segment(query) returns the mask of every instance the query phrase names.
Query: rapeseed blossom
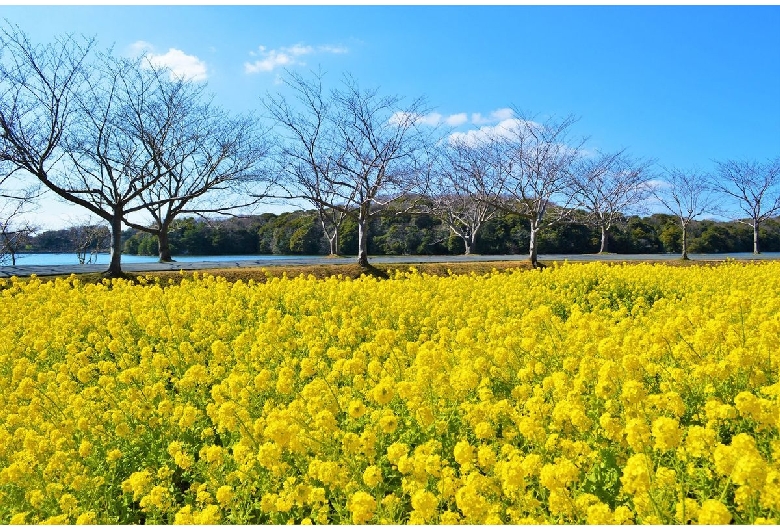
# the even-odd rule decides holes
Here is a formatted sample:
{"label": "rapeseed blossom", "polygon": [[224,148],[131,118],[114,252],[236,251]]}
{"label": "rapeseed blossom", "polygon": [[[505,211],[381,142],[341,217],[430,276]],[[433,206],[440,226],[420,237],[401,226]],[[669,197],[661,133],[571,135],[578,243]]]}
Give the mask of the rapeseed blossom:
{"label": "rapeseed blossom", "polygon": [[712,267],[589,264],[553,266],[542,270],[441,277],[399,272],[391,279],[269,279],[268,283],[235,282],[196,273],[173,285],[147,278],[141,285],[118,279],[87,286],[74,277],[64,280],[0,281],[0,524],[55,524],[369,524],[627,524],[776,524],[780,519],[780,296],[780,264],[725,264]]}

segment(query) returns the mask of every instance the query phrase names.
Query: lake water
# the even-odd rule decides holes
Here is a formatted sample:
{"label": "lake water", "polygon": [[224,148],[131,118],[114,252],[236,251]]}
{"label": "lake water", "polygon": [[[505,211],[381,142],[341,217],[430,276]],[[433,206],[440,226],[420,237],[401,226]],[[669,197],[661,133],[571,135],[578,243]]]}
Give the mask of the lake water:
{"label": "lake water", "polygon": [[[303,264],[351,262],[355,257],[343,257],[338,259],[328,258],[324,256],[260,255],[222,255],[220,256],[173,256],[176,263],[256,261]],[[370,260],[380,263],[407,262],[443,262],[516,260],[522,261],[527,259],[527,254],[519,255],[423,256],[372,256]],[[675,260],[679,258],[679,254],[609,254],[605,255],[589,254],[576,254],[562,255],[540,254],[539,259],[543,261],[621,261],[625,260],[658,261]],[[17,257],[17,266],[38,266],[79,265],[76,253],[44,253],[42,254],[25,254]],[[709,254],[689,254],[692,260],[723,260],[729,258],[739,260],[780,260],[780,252],[767,252],[756,256],[751,253]],[[159,262],[157,256],[139,256],[123,254],[122,259],[123,265],[132,264],[151,264]],[[98,254],[96,264],[108,266],[109,261],[109,253]]]}
{"label": "lake water", "polygon": [[[25,254],[17,256],[16,266],[46,265],[78,265],[79,261],[75,253],[42,253],[40,254]],[[260,259],[267,260],[277,260],[281,261],[301,258],[301,256],[257,255],[240,255],[226,256],[173,256],[173,259],[178,262],[227,261],[256,260]],[[126,264],[135,263],[158,263],[158,256],[141,256],[122,254],[122,263]],[[106,253],[97,254],[97,261],[93,259],[93,263],[108,265],[110,256]]]}

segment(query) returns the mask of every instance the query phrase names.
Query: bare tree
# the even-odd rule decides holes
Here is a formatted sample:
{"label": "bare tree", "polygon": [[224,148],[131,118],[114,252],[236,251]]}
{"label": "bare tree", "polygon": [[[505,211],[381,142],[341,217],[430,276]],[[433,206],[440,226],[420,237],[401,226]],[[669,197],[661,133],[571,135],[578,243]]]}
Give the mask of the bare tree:
{"label": "bare tree", "polygon": [[368,267],[368,224],[376,205],[386,204],[395,198],[406,195],[412,186],[413,176],[417,169],[417,157],[425,146],[427,138],[423,135],[417,126],[420,119],[427,111],[423,99],[418,99],[406,106],[401,106],[402,99],[398,96],[380,96],[377,89],[362,90],[352,77],[346,76],[343,89],[334,93],[334,99],[337,109],[335,119],[339,140],[345,148],[342,155],[336,162],[343,174],[343,181],[337,181],[339,188],[344,190],[341,199],[353,204],[357,213],[358,235],[358,263],[363,267]]}
{"label": "bare tree", "polygon": [[[8,263],[15,265],[18,256],[30,241],[37,229],[26,216],[34,208],[34,202],[39,195],[36,187],[27,187],[19,190],[0,188],[0,266]],[[0,187],[8,178],[7,173],[5,177],[0,177]]]}
{"label": "bare tree", "polygon": [[75,247],[77,258],[80,264],[88,264],[97,262],[98,253],[106,251],[109,247],[111,239],[111,233],[107,226],[97,223],[93,219],[71,221],[68,230],[68,237]]}
{"label": "bare tree", "polygon": [[109,276],[121,275],[122,227],[129,215],[154,205],[143,200],[143,194],[154,186],[164,174],[158,166],[153,147],[142,138],[165,136],[169,128],[168,122],[175,116],[164,115],[162,120],[151,119],[156,105],[146,105],[146,101],[166,97],[159,91],[158,74],[143,68],[138,60],[116,59],[108,55],[101,55],[98,70],[78,95],[79,108],[78,121],[74,121],[66,133],[65,150],[68,157],[68,172],[59,172],[56,179],[48,179],[47,186],[60,196],[85,208],[98,217],[108,222],[111,232],[110,262],[107,272]]}
{"label": "bare tree", "polygon": [[22,30],[6,21],[0,28],[0,162],[4,169],[0,183],[4,197],[2,220],[4,246],[11,251],[11,260],[14,261],[14,249],[32,233],[33,228],[28,222],[18,223],[39,193],[39,187],[25,182],[30,175],[41,184],[51,189],[56,188],[50,179],[58,171],[64,155],[62,147],[64,133],[74,120],[78,107],[75,96],[84,84],[89,70],[87,62],[94,44],[93,40],[68,36],[57,38],[52,44],[34,45]]}
{"label": "bare tree", "polygon": [[267,143],[260,132],[257,120],[250,115],[232,117],[223,109],[204,99],[204,87],[181,78],[173,78],[169,70],[155,66],[142,59],[142,67],[146,74],[137,80],[150,84],[152,93],[132,101],[132,110],[135,117],[135,127],[128,133],[133,134],[149,156],[153,183],[140,193],[140,202],[154,221],[151,226],[125,220],[129,226],[154,235],[158,238],[159,258],[161,262],[172,262],[168,234],[175,217],[184,214],[229,214],[236,210],[252,206],[266,197],[267,185],[262,182],[261,164],[268,150]]}
{"label": "bare tree", "polygon": [[571,213],[569,207],[573,201],[569,186],[574,163],[580,156],[580,152],[585,139],[572,140],[570,128],[578,120],[571,115],[561,119],[550,117],[541,124],[515,109],[517,117],[493,134],[499,134],[503,140],[503,152],[500,158],[503,167],[499,176],[498,193],[493,199],[499,208],[515,214],[529,222],[530,239],[529,244],[529,260],[534,267],[538,267],[538,256],[537,239],[539,231],[564,219]]}
{"label": "bare tree", "polygon": [[[381,96],[377,89],[362,90],[355,79],[346,74],[341,87],[324,96],[321,85],[321,76],[316,76],[314,81],[307,81],[292,75],[288,81],[301,105],[301,111],[293,110],[284,97],[266,98],[265,107],[285,131],[288,144],[282,152],[288,173],[299,197],[316,203],[321,213],[328,209],[356,216],[358,227],[358,264],[368,267],[368,224],[377,207],[405,194],[411,187],[411,177],[415,170],[416,156],[422,146],[422,136],[417,124],[426,110],[421,98],[404,107],[399,96]],[[339,224],[338,218],[334,218],[334,227]]]}
{"label": "bare tree", "polygon": [[601,239],[599,253],[608,252],[609,229],[632,209],[636,210],[652,193],[648,183],[650,162],[632,159],[622,150],[614,153],[599,153],[595,156],[582,158],[573,172],[570,184],[575,206],[586,212],[586,223],[600,229]]}
{"label": "bare tree", "polygon": [[33,45],[20,29],[13,27],[2,30],[3,50],[8,53],[0,63],[0,83],[2,94],[0,101],[0,125],[2,129],[2,157],[16,168],[34,175],[40,183],[60,197],[85,208],[110,224],[112,232],[111,261],[107,273],[111,275],[121,275],[121,229],[123,217],[132,210],[129,206],[151,182],[148,164],[148,154],[127,139],[127,130],[133,126],[132,114],[124,104],[131,96],[144,97],[127,90],[132,87],[131,78],[138,73],[138,65],[127,61],[114,64],[105,54],[100,61],[102,68],[89,61],[94,41],[64,36],[47,45]]}
{"label": "bare tree", "polygon": [[13,178],[14,171],[10,163],[0,160],[0,265],[9,263],[15,265],[18,254],[29,242],[36,229],[26,216],[31,212],[40,193],[40,187]]}
{"label": "bare tree", "polygon": [[292,92],[294,101],[293,105],[280,95],[267,95],[262,102],[265,108],[280,129],[276,166],[283,177],[281,184],[286,199],[302,199],[312,204],[317,210],[321,225],[329,243],[331,255],[338,255],[339,231],[349,212],[347,205],[353,201],[356,189],[346,190],[341,183],[341,171],[336,162],[342,158],[344,147],[337,140],[337,132],[332,113],[334,109],[332,101],[322,90],[323,72],[315,72],[310,80],[294,72],[288,71],[284,83]]}
{"label": "bare tree", "polygon": [[717,173],[712,180],[713,187],[719,192],[736,200],[739,208],[746,216],[738,221],[753,227],[753,254],[759,254],[759,230],[761,223],[780,212],[780,157],[761,163],[756,161],[736,160],[716,161]]}
{"label": "bare tree", "polygon": [[479,231],[483,224],[495,216],[498,210],[490,199],[496,193],[490,187],[499,180],[497,173],[501,171],[501,166],[496,158],[496,138],[485,137],[472,141],[457,137],[451,137],[438,149],[431,163],[431,170],[425,173],[425,177],[420,184],[420,192],[423,197],[416,209],[442,220],[449,228],[452,233],[460,237],[464,243],[466,255],[470,255],[475,247]]}
{"label": "bare tree", "polygon": [[688,226],[695,218],[706,213],[713,213],[717,206],[716,196],[712,192],[708,177],[703,173],[693,170],[686,171],[675,168],[665,170],[662,182],[656,184],[653,189],[653,194],[664,206],[669,211],[678,218],[682,230],[681,253],[681,259],[688,260],[687,241]]}

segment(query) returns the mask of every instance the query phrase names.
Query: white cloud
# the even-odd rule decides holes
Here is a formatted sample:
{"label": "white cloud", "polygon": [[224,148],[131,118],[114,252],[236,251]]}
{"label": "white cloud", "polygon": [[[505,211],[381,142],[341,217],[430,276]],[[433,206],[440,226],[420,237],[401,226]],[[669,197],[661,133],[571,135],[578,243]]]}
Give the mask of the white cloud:
{"label": "white cloud", "polygon": [[153,51],[154,47],[149,43],[143,40],[139,40],[129,46],[128,53],[131,57],[135,57],[143,55],[149,52]]}
{"label": "white cloud", "polygon": [[482,117],[481,113],[472,113],[471,116],[471,122],[474,124],[478,125],[488,123],[488,120]]}
{"label": "white cloud", "polygon": [[348,52],[348,48],[343,46],[331,46],[327,45],[325,46],[319,46],[318,51],[326,53],[342,54]]}
{"label": "white cloud", "polygon": [[499,123],[506,120],[512,119],[514,115],[514,111],[509,108],[501,108],[491,112],[488,116],[484,116],[480,113],[472,113],[471,118],[471,122],[475,125],[485,125],[495,123]]}
{"label": "white cloud", "polygon": [[502,108],[496,110],[491,113],[491,118],[497,121],[501,121],[510,119],[514,117],[514,111],[510,108]]}
{"label": "white cloud", "polygon": [[407,119],[412,119],[415,123],[434,127],[443,124],[455,127],[468,122],[468,115],[465,113],[453,114],[446,117],[439,113],[434,112],[423,115],[417,114],[410,114],[398,111],[390,117],[389,123],[398,124]]}
{"label": "white cloud", "polygon": [[530,123],[517,118],[509,118],[501,121],[495,125],[487,125],[464,132],[455,132],[449,136],[450,142],[461,141],[468,145],[474,145],[492,138],[507,138],[516,133],[519,127],[526,123]]}
{"label": "white cloud", "polygon": [[394,125],[398,125],[405,123],[412,122],[416,124],[428,125],[433,127],[439,125],[442,121],[443,116],[438,113],[431,113],[423,115],[421,114],[409,113],[401,111],[397,111],[387,120]]}
{"label": "white cloud", "polygon": [[660,179],[652,179],[646,182],[646,187],[652,190],[656,190],[671,189],[672,185],[665,181]]}
{"label": "white cloud", "polygon": [[445,123],[449,126],[457,127],[464,124],[468,122],[468,117],[467,113],[459,113],[448,116],[445,120]]}
{"label": "white cloud", "polygon": [[171,79],[181,78],[192,81],[205,81],[207,78],[207,67],[205,62],[201,60],[196,56],[187,54],[181,50],[174,48],[170,48],[166,53],[162,54],[155,53],[153,45],[145,41],[138,41],[129,46],[129,51],[132,56],[145,55],[148,59],[150,64],[159,67],[165,67],[170,69],[171,73]]}
{"label": "white cloud", "polygon": [[298,58],[315,53],[326,53],[341,54],[349,52],[346,47],[325,45],[316,47],[305,45],[299,43],[289,47],[284,47],[277,49],[268,49],[264,46],[258,46],[258,52],[250,52],[250,56],[261,58],[253,62],[245,62],[244,66],[245,72],[251,74],[263,72],[270,72],[279,67],[305,64]]}

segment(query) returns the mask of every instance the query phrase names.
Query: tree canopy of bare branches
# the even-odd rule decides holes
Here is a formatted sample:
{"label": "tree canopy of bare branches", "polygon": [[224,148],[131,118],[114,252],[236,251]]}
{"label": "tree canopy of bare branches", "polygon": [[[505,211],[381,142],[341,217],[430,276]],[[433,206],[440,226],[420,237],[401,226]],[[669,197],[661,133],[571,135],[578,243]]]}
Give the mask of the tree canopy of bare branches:
{"label": "tree canopy of bare branches", "polygon": [[[204,97],[204,86],[173,76],[169,69],[154,66],[147,58],[127,59],[113,57],[110,52],[93,53],[94,41],[67,36],[45,45],[34,45],[19,28],[9,26],[1,28],[2,52],[0,59],[0,161],[10,164],[13,170],[33,175],[43,186],[61,198],[82,207],[108,223],[111,231],[111,256],[107,274],[121,275],[121,231],[124,224],[159,235],[161,259],[171,260],[166,235],[175,216],[185,213],[224,213],[256,203],[265,196],[258,191],[259,167],[267,149],[252,115],[233,117]],[[148,211],[156,225],[147,226],[131,221],[132,213]]]}
{"label": "tree canopy of bare branches", "polygon": [[44,185],[49,186],[49,178],[64,156],[61,146],[64,133],[73,120],[77,107],[74,94],[84,82],[88,71],[86,64],[94,44],[92,40],[70,36],[60,37],[52,44],[34,45],[22,30],[6,22],[0,28],[0,170],[0,223],[2,227],[3,255],[15,262],[15,254],[35,229],[30,222],[22,220],[23,214],[28,213],[40,191],[40,186],[30,183],[27,177],[31,176]]}
{"label": "tree canopy of bare branches", "polygon": [[571,192],[574,199],[574,206],[585,211],[587,223],[600,229],[601,233],[600,253],[608,252],[609,229],[632,209],[636,209],[652,194],[648,183],[650,162],[632,159],[622,150],[614,153],[599,153],[591,157],[584,157],[577,163],[570,182]]}
{"label": "tree canopy of bare branches", "polygon": [[452,136],[433,151],[430,170],[426,172],[419,186],[422,198],[417,209],[440,219],[447,225],[452,232],[463,240],[465,248],[465,255],[470,255],[475,246],[480,228],[499,211],[490,199],[497,192],[490,187],[497,183],[501,169],[497,140],[493,137],[483,137],[470,141],[458,136]]}
{"label": "tree canopy of bare branches", "polygon": [[714,212],[717,206],[717,198],[713,193],[707,175],[695,170],[682,170],[677,168],[665,169],[662,182],[656,184],[653,189],[653,194],[664,206],[667,210],[678,218],[682,230],[681,257],[684,261],[688,259],[688,228],[691,221],[704,214]]}
{"label": "tree canopy of bare branches", "polygon": [[[364,89],[349,75],[344,76],[340,87],[327,93],[322,89],[322,75],[317,75],[310,81],[291,74],[287,82],[294,92],[297,104],[292,104],[283,96],[265,98],[264,105],[276,122],[285,132],[286,145],[281,152],[294,195],[317,204],[321,215],[328,209],[356,216],[358,228],[358,264],[368,267],[368,223],[376,207],[411,190],[412,177],[417,168],[417,155],[424,145],[424,136],[417,126],[420,118],[427,111],[421,98],[403,106],[401,97],[381,95],[377,89]],[[334,227],[339,223],[337,216],[331,220]]]}
{"label": "tree canopy of bare branches", "polygon": [[18,254],[26,245],[37,228],[29,221],[24,216],[34,209],[36,201],[39,196],[39,186],[17,179],[13,178],[13,165],[6,161],[0,160],[0,265],[8,263],[15,265]]}
{"label": "tree canopy of bare branches", "polygon": [[538,266],[538,252],[537,239],[539,231],[566,218],[570,213],[569,207],[574,200],[569,187],[574,164],[580,156],[585,139],[573,139],[571,129],[578,119],[571,115],[561,118],[551,117],[540,123],[516,110],[517,117],[508,125],[493,133],[499,135],[502,145],[501,162],[503,166],[499,176],[498,185],[494,187],[498,192],[494,199],[495,204],[502,209],[516,214],[530,222],[529,260],[534,267]]}
{"label": "tree canopy of bare branches", "polygon": [[741,160],[716,161],[716,173],[712,179],[712,183],[715,190],[736,200],[740,211],[745,214],[739,221],[751,226],[753,230],[753,254],[760,254],[759,237],[759,227],[767,219],[780,213],[780,157],[764,162]]}
{"label": "tree canopy of bare branches", "polygon": [[284,191],[283,198],[305,200],[316,208],[323,231],[329,242],[331,255],[339,254],[339,233],[342,225],[349,212],[348,205],[352,203],[357,189],[353,187],[350,193],[342,189],[340,169],[335,161],[341,160],[344,147],[338,141],[337,130],[333,115],[333,102],[323,88],[323,72],[315,72],[310,80],[295,72],[288,72],[283,82],[292,92],[292,102],[281,96],[268,94],[262,102],[271,119],[277,124],[279,137],[278,148],[275,154],[275,168],[282,177],[280,184]]}
{"label": "tree canopy of bare branches", "polygon": [[168,232],[176,217],[183,214],[225,214],[254,205],[266,197],[267,185],[264,179],[262,164],[269,147],[253,115],[233,116],[209,100],[204,93],[205,86],[172,76],[169,70],[149,63],[146,58],[141,58],[139,86],[146,84],[149,94],[132,102],[136,127],[129,131],[144,148],[149,157],[150,185],[142,190],[139,200],[154,222],[151,226],[125,221],[128,225],[157,236],[160,262],[172,261]]}

